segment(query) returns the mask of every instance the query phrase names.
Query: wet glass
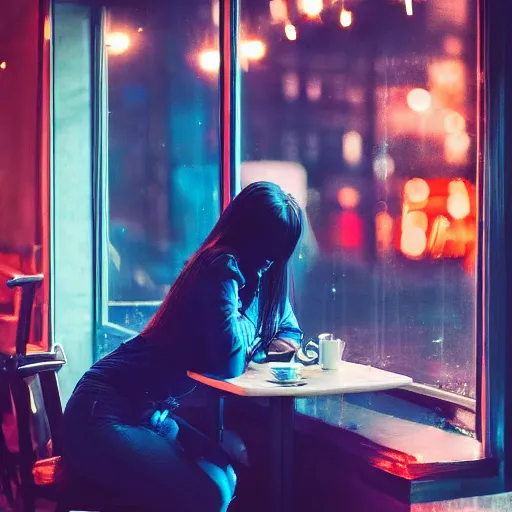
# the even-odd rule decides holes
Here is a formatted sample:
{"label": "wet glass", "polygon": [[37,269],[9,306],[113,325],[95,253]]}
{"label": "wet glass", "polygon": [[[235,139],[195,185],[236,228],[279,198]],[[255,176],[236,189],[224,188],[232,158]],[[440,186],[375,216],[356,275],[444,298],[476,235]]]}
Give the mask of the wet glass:
{"label": "wet glass", "polygon": [[299,321],[308,338],[327,331],[346,341],[345,359],[409,375],[417,382],[474,398],[476,390],[475,337],[475,283],[477,196],[477,0],[434,0],[414,2],[347,0],[341,2],[272,0],[268,2],[241,0],[241,25],[239,46],[241,77],[242,186],[261,179],[273,180],[294,195],[308,214],[307,234],[293,261],[292,297]]}
{"label": "wet glass", "polygon": [[108,184],[106,211],[108,220],[107,253],[104,269],[108,276],[108,322],[138,332],[148,321],[186,261],[209,232],[219,215],[218,122],[218,9],[213,8],[209,0],[192,0],[185,2],[170,2],[163,0],[151,0],[135,8],[133,2],[118,2],[106,10],[105,42],[107,55],[108,113],[108,168],[106,172]]}

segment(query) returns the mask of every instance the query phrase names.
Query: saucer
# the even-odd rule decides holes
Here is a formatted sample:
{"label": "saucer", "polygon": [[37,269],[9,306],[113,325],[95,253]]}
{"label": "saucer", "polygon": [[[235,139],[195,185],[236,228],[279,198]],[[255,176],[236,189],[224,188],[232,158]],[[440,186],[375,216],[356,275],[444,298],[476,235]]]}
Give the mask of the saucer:
{"label": "saucer", "polygon": [[284,380],[280,380],[273,378],[268,379],[267,381],[271,383],[276,384],[283,386],[301,386],[307,384],[307,383],[303,377],[300,377],[296,379]]}

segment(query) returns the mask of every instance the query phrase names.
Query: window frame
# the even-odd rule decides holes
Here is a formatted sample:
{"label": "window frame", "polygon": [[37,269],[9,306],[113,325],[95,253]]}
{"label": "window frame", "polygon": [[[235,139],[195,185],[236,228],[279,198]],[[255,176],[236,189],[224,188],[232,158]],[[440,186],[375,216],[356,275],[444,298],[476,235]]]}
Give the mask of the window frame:
{"label": "window frame", "polygon": [[[240,105],[241,88],[240,83],[240,71],[237,60],[240,12],[240,0],[226,0],[221,3],[220,28],[220,52],[221,58],[219,75],[221,110],[220,126],[221,142],[221,189],[232,198],[239,192],[239,185],[233,188],[233,183],[239,181],[240,169],[241,124]],[[422,395],[442,404],[447,403],[476,411],[479,417],[482,413],[478,404],[480,396],[476,400],[421,384],[414,383],[404,388],[408,392]],[[477,296],[475,312],[476,323],[475,338],[477,352],[481,352],[483,332],[482,327],[483,322],[477,320],[482,316],[482,293],[481,272],[477,276]],[[482,81],[478,79],[477,90],[477,117],[479,124],[477,131],[477,147],[480,153],[483,124],[481,113],[486,105],[482,93]],[[484,51],[484,42],[480,37],[477,46],[477,76],[480,77],[483,69],[482,55]],[[480,215],[478,226],[479,249],[477,253],[477,266],[478,270],[483,269],[481,244],[482,236],[482,224]],[[482,19],[489,20],[483,8],[484,0],[478,0],[479,8],[477,20],[479,32],[482,26]],[[477,167],[477,179],[482,191],[484,167],[483,159],[479,157]],[[482,379],[482,369],[477,357],[476,379],[478,395]],[[480,417],[477,421],[477,440],[484,441],[480,427],[483,421]],[[230,38],[225,34],[230,26]],[[227,204],[223,199],[223,210]]]}
{"label": "window frame", "polygon": [[[512,73],[507,71],[506,61],[512,61],[512,44],[507,36],[506,22],[508,10],[497,0],[479,0],[477,8],[477,124],[476,134],[478,151],[477,172],[479,215],[478,220],[477,291],[475,314],[475,335],[477,398],[473,400],[415,384],[408,386],[406,391],[428,397],[435,402],[476,410],[476,436],[483,445],[484,457],[497,459],[499,463],[499,474],[492,485],[504,491],[506,482],[511,486],[512,446],[512,419],[512,409],[505,406],[512,393],[511,372],[507,375],[505,362],[512,362],[511,348],[507,346],[507,335],[512,333],[512,321],[507,318],[507,306],[512,303],[512,288],[503,277],[506,273],[506,255],[512,248],[512,241],[506,239],[503,227],[512,223],[508,218],[505,206],[512,191],[507,175],[512,177],[512,148],[504,142],[512,139],[512,110],[510,101],[505,103],[506,90],[512,90]],[[221,99],[224,103],[221,113],[221,171],[222,189],[234,195],[231,187],[240,163],[235,160],[240,142],[240,112],[238,107],[241,93],[239,76],[233,64],[237,62],[238,27],[240,16],[240,0],[227,0],[221,3],[221,65],[220,69]],[[229,25],[231,38],[225,36]],[[231,143],[235,133],[235,148]],[[226,85],[230,85],[230,91],[226,92]],[[226,108],[228,101],[232,109]],[[503,109],[504,101],[508,111]]]}

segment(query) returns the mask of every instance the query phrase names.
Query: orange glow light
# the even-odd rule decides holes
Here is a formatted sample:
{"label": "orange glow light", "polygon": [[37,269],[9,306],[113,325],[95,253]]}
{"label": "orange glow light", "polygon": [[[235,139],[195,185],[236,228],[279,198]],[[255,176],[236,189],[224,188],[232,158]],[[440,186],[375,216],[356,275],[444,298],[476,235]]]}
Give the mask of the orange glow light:
{"label": "orange glow light", "polygon": [[322,84],[320,78],[314,77],[307,81],[306,88],[306,95],[310,101],[317,101],[321,98],[322,94]]}
{"label": "orange glow light", "polygon": [[309,17],[315,18],[319,16],[323,9],[323,0],[302,0],[301,5],[302,3],[302,11]]}
{"label": "orange glow light", "polygon": [[287,20],[288,14],[288,9],[286,3],[282,0],[272,0],[269,2],[269,6],[271,17],[274,23],[279,23]]}
{"label": "orange glow light", "polygon": [[454,111],[447,114],[444,119],[444,127],[446,132],[452,134],[456,134],[464,132],[466,128],[466,122],[464,118],[460,113]]}
{"label": "orange glow light", "polygon": [[118,55],[124,53],[128,49],[130,45],[130,41],[129,37],[126,33],[120,32],[114,32],[107,35],[106,40],[106,44],[111,54]]}
{"label": "orange glow light", "polygon": [[202,52],[199,56],[199,64],[201,68],[205,71],[210,72],[215,72],[219,70],[220,64],[220,53],[216,50],[207,50]]}
{"label": "orange glow light", "polygon": [[376,233],[377,247],[379,252],[382,253],[388,252],[391,249],[393,240],[393,228],[394,222],[393,218],[389,215],[387,211],[381,211],[375,216]]}
{"label": "orange glow light", "polygon": [[444,51],[449,55],[457,57],[461,55],[463,51],[463,43],[461,39],[453,35],[449,35],[444,38],[443,45]]}
{"label": "orange glow light", "polygon": [[421,229],[426,232],[428,227],[428,218],[426,212],[415,210],[417,211],[411,211],[406,214],[403,218],[402,225],[402,230],[405,231],[410,228],[414,228],[417,227]]}
{"label": "orange glow light", "polygon": [[285,34],[288,40],[293,41],[297,40],[297,33],[296,28],[294,25],[290,24],[286,24],[285,29]]}
{"label": "orange glow light", "polygon": [[447,208],[448,212],[454,219],[458,220],[466,218],[470,212],[470,205],[469,198],[467,194],[463,194],[457,193],[448,197],[447,202]]}
{"label": "orange glow light", "polygon": [[352,23],[352,12],[344,9],[343,8],[340,14],[340,25],[345,28],[348,28]]}
{"label": "orange glow light", "polygon": [[431,95],[427,90],[419,88],[415,88],[410,91],[407,96],[407,104],[413,111],[418,112],[423,112],[429,109],[431,105]]}
{"label": "orange glow light", "polygon": [[418,227],[412,227],[402,232],[400,243],[400,247],[403,254],[409,258],[413,259],[417,259],[421,258],[425,251],[427,246],[427,239],[425,231]]}
{"label": "orange glow light", "polygon": [[450,226],[450,223],[446,217],[442,215],[438,215],[433,222],[428,245],[432,258],[437,259],[442,258],[447,239],[447,231]]}
{"label": "orange glow light", "polygon": [[459,194],[468,195],[468,191],[465,182],[461,179],[453,179],[448,185],[448,193],[451,195]]}
{"label": "orange glow light", "polygon": [[362,137],[357,131],[353,130],[348,132],[343,135],[342,144],[343,157],[346,162],[351,165],[357,165],[361,161],[362,157]]}
{"label": "orange glow light", "polygon": [[7,67],[7,63],[4,61],[3,60],[0,64],[0,69],[5,70]]}
{"label": "orange glow light", "polygon": [[430,188],[426,181],[420,178],[413,178],[406,183],[404,187],[404,195],[410,202],[415,203],[421,203],[426,200],[427,200],[430,194]]}
{"label": "orange glow light", "polygon": [[244,57],[251,60],[259,60],[264,57],[266,52],[266,48],[262,41],[256,40],[252,40],[250,41],[246,41],[241,43],[241,52]]}
{"label": "orange glow light", "polygon": [[[429,80],[434,88],[450,95],[462,94],[466,86],[465,65],[460,59],[450,59],[432,62],[428,67],[429,69]],[[440,94],[436,91],[436,95]]]}
{"label": "orange glow light", "polygon": [[470,146],[470,136],[464,132],[462,133],[453,133],[446,136],[445,141],[445,158],[448,163],[455,164],[460,164],[466,162],[467,152]]}
{"label": "orange glow light", "polygon": [[347,186],[348,187],[342,187],[338,192],[337,196],[338,202],[340,206],[346,209],[353,209],[357,207],[360,201],[360,194],[355,188]]}
{"label": "orange glow light", "polygon": [[51,39],[51,28],[50,19],[47,17],[46,16],[44,23],[44,38],[47,42],[48,41]]}

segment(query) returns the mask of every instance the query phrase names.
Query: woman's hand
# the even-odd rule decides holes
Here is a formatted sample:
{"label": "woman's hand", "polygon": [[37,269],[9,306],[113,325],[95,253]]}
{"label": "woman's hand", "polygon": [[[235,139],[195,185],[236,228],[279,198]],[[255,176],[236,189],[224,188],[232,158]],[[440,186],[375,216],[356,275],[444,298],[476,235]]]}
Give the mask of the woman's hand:
{"label": "woman's hand", "polygon": [[279,354],[297,352],[297,347],[291,342],[283,339],[277,338],[270,343],[268,352],[271,353],[281,353]]}
{"label": "woman's hand", "polygon": [[169,413],[169,410],[156,410],[152,416],[151,415],[150,423],[154,431],[163,437],[170,441],[176,441],[179,431],[179,426],[178,424]]}

